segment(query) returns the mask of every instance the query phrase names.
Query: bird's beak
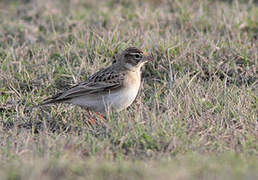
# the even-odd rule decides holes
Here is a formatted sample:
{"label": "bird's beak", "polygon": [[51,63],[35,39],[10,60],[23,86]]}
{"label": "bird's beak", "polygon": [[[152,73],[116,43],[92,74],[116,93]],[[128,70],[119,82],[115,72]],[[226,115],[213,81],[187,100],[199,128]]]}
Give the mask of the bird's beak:
{"label": "bird's beak", "polygon": [[147,62],[155,60],[154,59],[152,52],[151,54],[146,54],[143,61]]}

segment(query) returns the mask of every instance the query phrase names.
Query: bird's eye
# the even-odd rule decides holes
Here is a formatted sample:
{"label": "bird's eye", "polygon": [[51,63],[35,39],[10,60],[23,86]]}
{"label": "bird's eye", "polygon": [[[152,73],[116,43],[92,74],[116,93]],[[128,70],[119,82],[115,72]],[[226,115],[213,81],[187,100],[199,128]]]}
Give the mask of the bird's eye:
{"label": "bird's eye", "polygon": [[143,57],[139,54],[136,54],[135,57],[137,59],[139,59]]}

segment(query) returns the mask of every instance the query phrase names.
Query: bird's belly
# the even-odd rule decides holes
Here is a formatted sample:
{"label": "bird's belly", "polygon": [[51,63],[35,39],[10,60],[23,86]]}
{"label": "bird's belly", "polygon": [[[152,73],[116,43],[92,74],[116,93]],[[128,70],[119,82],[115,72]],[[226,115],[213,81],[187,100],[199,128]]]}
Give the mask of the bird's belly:
{"label": "bird's belly", "polygon": [[105,113],[110,110],[120,111],[126,108],[130,105],[131,105],[135,98],[136,98],[138,91],[139,88],[124,88],[123,90],[112,92],[106,94],[100,95],[88,95],[73,99],[71,103],[74,104],[91,109],[92,110],[98,112]]}
{"label": "bird's belly", "polygon": [[136,98],[138,91],[138,89],[137,88],[127,89],[125,88],[124,90],[116,92],[114,92],[111,94],[106,95],[104,99],[105,105],[109,108],[113,109],[117,111],[120,111],[126,108],[131,105],[135,98]]}

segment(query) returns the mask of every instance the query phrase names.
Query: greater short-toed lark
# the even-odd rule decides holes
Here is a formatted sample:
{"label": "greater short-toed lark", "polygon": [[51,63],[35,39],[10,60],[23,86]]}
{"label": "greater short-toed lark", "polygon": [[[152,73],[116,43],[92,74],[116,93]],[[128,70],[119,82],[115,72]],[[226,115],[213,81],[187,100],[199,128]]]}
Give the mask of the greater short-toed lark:
{"label": "greater short-toed lark", "polygon": [[144,55],[142,51],[134,47],[129,47],[120,54],[117,58],[115,63],[108,67],[96,73],[91,76],[85,81],[76,85],[71,88],[45,100],[42,104],[43,105],[54,103],[67,103],[77,105],[93,111],[106,114],[105,113],[110,110],[120,111],[130,106],[136,97],[141,83],[141,68],[144,64],[152,59],[152,56]]}

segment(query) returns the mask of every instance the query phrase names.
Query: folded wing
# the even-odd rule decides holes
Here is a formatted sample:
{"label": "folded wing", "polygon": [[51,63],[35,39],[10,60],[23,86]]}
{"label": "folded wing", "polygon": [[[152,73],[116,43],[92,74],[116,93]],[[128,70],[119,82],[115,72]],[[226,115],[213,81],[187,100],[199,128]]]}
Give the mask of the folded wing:
{"label": "folded wing", "polygon": [[82,96],[87,95],[98,93],[107,92],[116,88],[118,88],[123,84],[121,83],[124,78],[124,74],[121,74],[113,71],[108,71],[108,69],[104,70],[106,71],[101,71],[97,73],[90,77],[86,81],[75,86],[67,90],[45,100],[43,102],[41,105],[45,105],[54,103],[65,102],[69,102],[70,99]]}

